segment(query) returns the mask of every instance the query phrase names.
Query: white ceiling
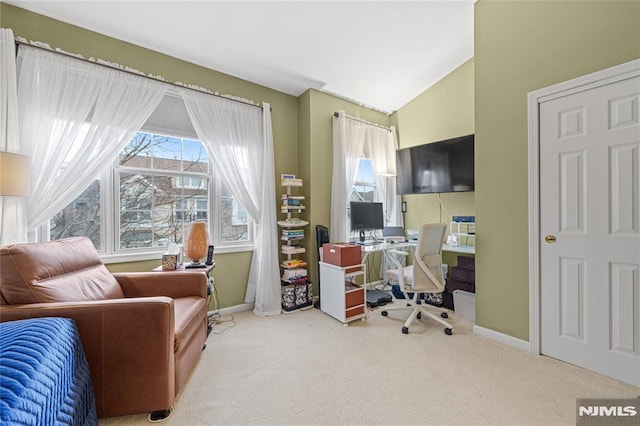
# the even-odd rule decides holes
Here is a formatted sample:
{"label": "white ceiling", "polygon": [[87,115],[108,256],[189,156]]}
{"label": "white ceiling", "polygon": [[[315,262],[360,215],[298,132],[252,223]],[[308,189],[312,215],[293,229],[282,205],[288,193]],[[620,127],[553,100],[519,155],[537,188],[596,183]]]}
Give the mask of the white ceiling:
{"label": "white ceiling", "polygon": [[314,88],[387,113],[397,110],[473,56],[473,0],[417,1],[92,1],[61,1],[1,0],[7,3],[247,80],[296,96]]}

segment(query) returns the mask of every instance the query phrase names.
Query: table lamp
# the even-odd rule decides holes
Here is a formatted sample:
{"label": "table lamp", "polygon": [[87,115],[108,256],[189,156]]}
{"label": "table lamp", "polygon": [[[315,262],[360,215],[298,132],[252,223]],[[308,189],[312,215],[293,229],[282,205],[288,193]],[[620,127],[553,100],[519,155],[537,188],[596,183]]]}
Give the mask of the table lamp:
{"label": "table lamp", "polygon": [[185,264],[185,268],[203,268],[207,266],[199,260],[203,259],[206,256],[208,247],[208,238],[206,228],[206,224],[203,222],[194,222],[191,226],[190,230],[187,236],[186,242],[184,247],[185,255],[191,259],[191,263]]}
{"label": "table lamp", "polygon": [[0,151],[0,196],[30,196],[30,190],[29,157],[12,153]]}

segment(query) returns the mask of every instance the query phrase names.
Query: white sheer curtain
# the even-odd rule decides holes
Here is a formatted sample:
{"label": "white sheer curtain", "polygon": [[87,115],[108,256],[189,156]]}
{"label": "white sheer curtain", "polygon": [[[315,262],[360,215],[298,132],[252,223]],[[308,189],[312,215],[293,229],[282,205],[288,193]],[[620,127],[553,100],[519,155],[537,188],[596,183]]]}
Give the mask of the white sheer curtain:
{"label": "white sheer curtain", "polygon": [[[19,130],[17,96],[17,85],[14,36],[11,29],[0,29],[0,151],[22,154]],[[27,228],[26,198],[10,196],[0,196],[0,245],[22,242],[26,242]]]}
{"label": "white sheer curtain", "polygon": [[403,220],[400,208],[400,197],[397,193],[396,180],[396,159],[397,141],[395,127],[391,127],[389,130],[373,126],[369,126],[364,147],[364,152],[363,156],[371,160],[375,172],[376,182],[376,192],[375,196],[377,201],[383,201],[385,208],[385,215],[384,222],[385,226],[403,226]]}
{"label": "white sheer curtain", "polygon": [[242,204],[255,224],[254,231],[255,244],[245,302],[254,302],[254,314],[259,315],[276,315],[281,313],[281,300],[277,245],[274,170],[274,159],[270,107],[268,103],[264,103],[262,111],[258,108],[238,102],[213,96],[187,89],[179,89],[183,98],[195,130],[199,138],[206,146],[215,169],[236,199]]}
{"label": "white sheer curtain", "polygon": [[353,120],[348,119],[344,111],[340,110],[337,117],[333,115],[333,170],[332,179],[331,212],[329,231],[331,242],[347,242],[347,208],[349,204],[351,191],[355,182],[359,160],[362,155],[366,134],[364,124]]}
{"label": "white sheer curtain", "polygon": [[351,119],[342,111],[338,111],[338,116],[333,116],[333,167],[331,209],[330,241],[347,241],[347,208],[354,183],[360,158],[367,158],[371,160],[376,177],[376,189],[375,200],[384,202],[385,210],[385,226],[402,226],[402,217],[399,206],[400,198],[397,194],[395,181],[396,169],[395,159],[397,146],[395,128],[388,129]]}
{"label": "white sheer curtain", "polygon": [[76,198],[118,154],[140,128],[168,90],[167,84],[52,52],[28,46],[21,46],[18,55],[18,89],[20,130],[25,154],[31,156],[32,184],[31,196],[28,203],[28,227],[31,231],[61,210]]}

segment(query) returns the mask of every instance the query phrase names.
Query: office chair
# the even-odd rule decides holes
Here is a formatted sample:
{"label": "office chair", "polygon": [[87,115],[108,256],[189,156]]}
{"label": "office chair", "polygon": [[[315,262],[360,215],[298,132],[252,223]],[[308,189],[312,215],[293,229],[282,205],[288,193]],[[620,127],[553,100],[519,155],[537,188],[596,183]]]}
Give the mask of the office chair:
{"label": "office chair", "polygon": [[[420,296],[429,293],[440,293],[444,291],[445,285],[442,269],[442,259],[441,255],[447,225],[442,223],[424,224],[420,227],[418,241],[414,251],[413,265],[403,267],[396,256],[389,256],[396,268],[385,271],[385,276],[390,280],[398,283],[408,302],[406,307],[388,307],[380,313],[384,316],[388,316],[388,310],[412,310],[411,314],[402,327],[402,334],[408,334],[410,324],[416,319],[421,319],[422,315],[426,315],[445,326],[444,332],[448,335],[452,334],[453,326],[441,318],[448,318],[446,311],[439,309],[440,317],[425,306]],[[391,250],[390,253],[400,256],[407,256],[408,252],[397,250]],[[412,299],[408,293],[413,293]]]}

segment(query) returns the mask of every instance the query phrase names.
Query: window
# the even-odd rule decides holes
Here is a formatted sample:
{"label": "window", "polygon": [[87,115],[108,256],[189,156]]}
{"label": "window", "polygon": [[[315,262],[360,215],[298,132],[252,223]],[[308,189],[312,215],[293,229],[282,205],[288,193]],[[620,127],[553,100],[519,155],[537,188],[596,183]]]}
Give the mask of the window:
{"label": "window", "polygon": [[[370,202],[377,201],[376,192],[377,188],[375,174],[373,168],[372,160],[365,158],[360,158],[359,160],[355,183],[353,185],[350,197],[350,201],[363,202]],[[347,227],[347,233],[351,232],[350,225],[350,220],[348,220],[346,225]],[[347,212],[349,218],[351,217],[351,213],[349,204],[347,204]]]}
{"label": "window", "polygon": [[375,177],[371,160],[366,158],[360,158],[355,182],[352,189],[350,201],[374,201],[376,188]]}
{"label": "window", "polygon": [[[203,221],[207,223],[211,241],[217,248],[246,245],[251,242],[250,224],[245,210],[219,179],[215,179],[206,150],[201,142],[194,139],[170,136],[141,131],[137,133],[122,151],[110,170],[99,178],[72,203],[50,220],[50,240],[82,235],[89,237],[99,251],[105,254],[119,254],[162,251],[171,243],[183,243],[192,222]],[[111,235],[111,239],[103,237]]]}
{"label": "window", "polygon": [[191,222],[202,221],[208,223],[209,177],[209,164],[206,150],[200,142],[175,137],[139,132],[120,153],[116,173],[119,191],[119,231],[118,235],[119,249],[143,248],[161,246],[166,246],[170,243],[183,243]]}

